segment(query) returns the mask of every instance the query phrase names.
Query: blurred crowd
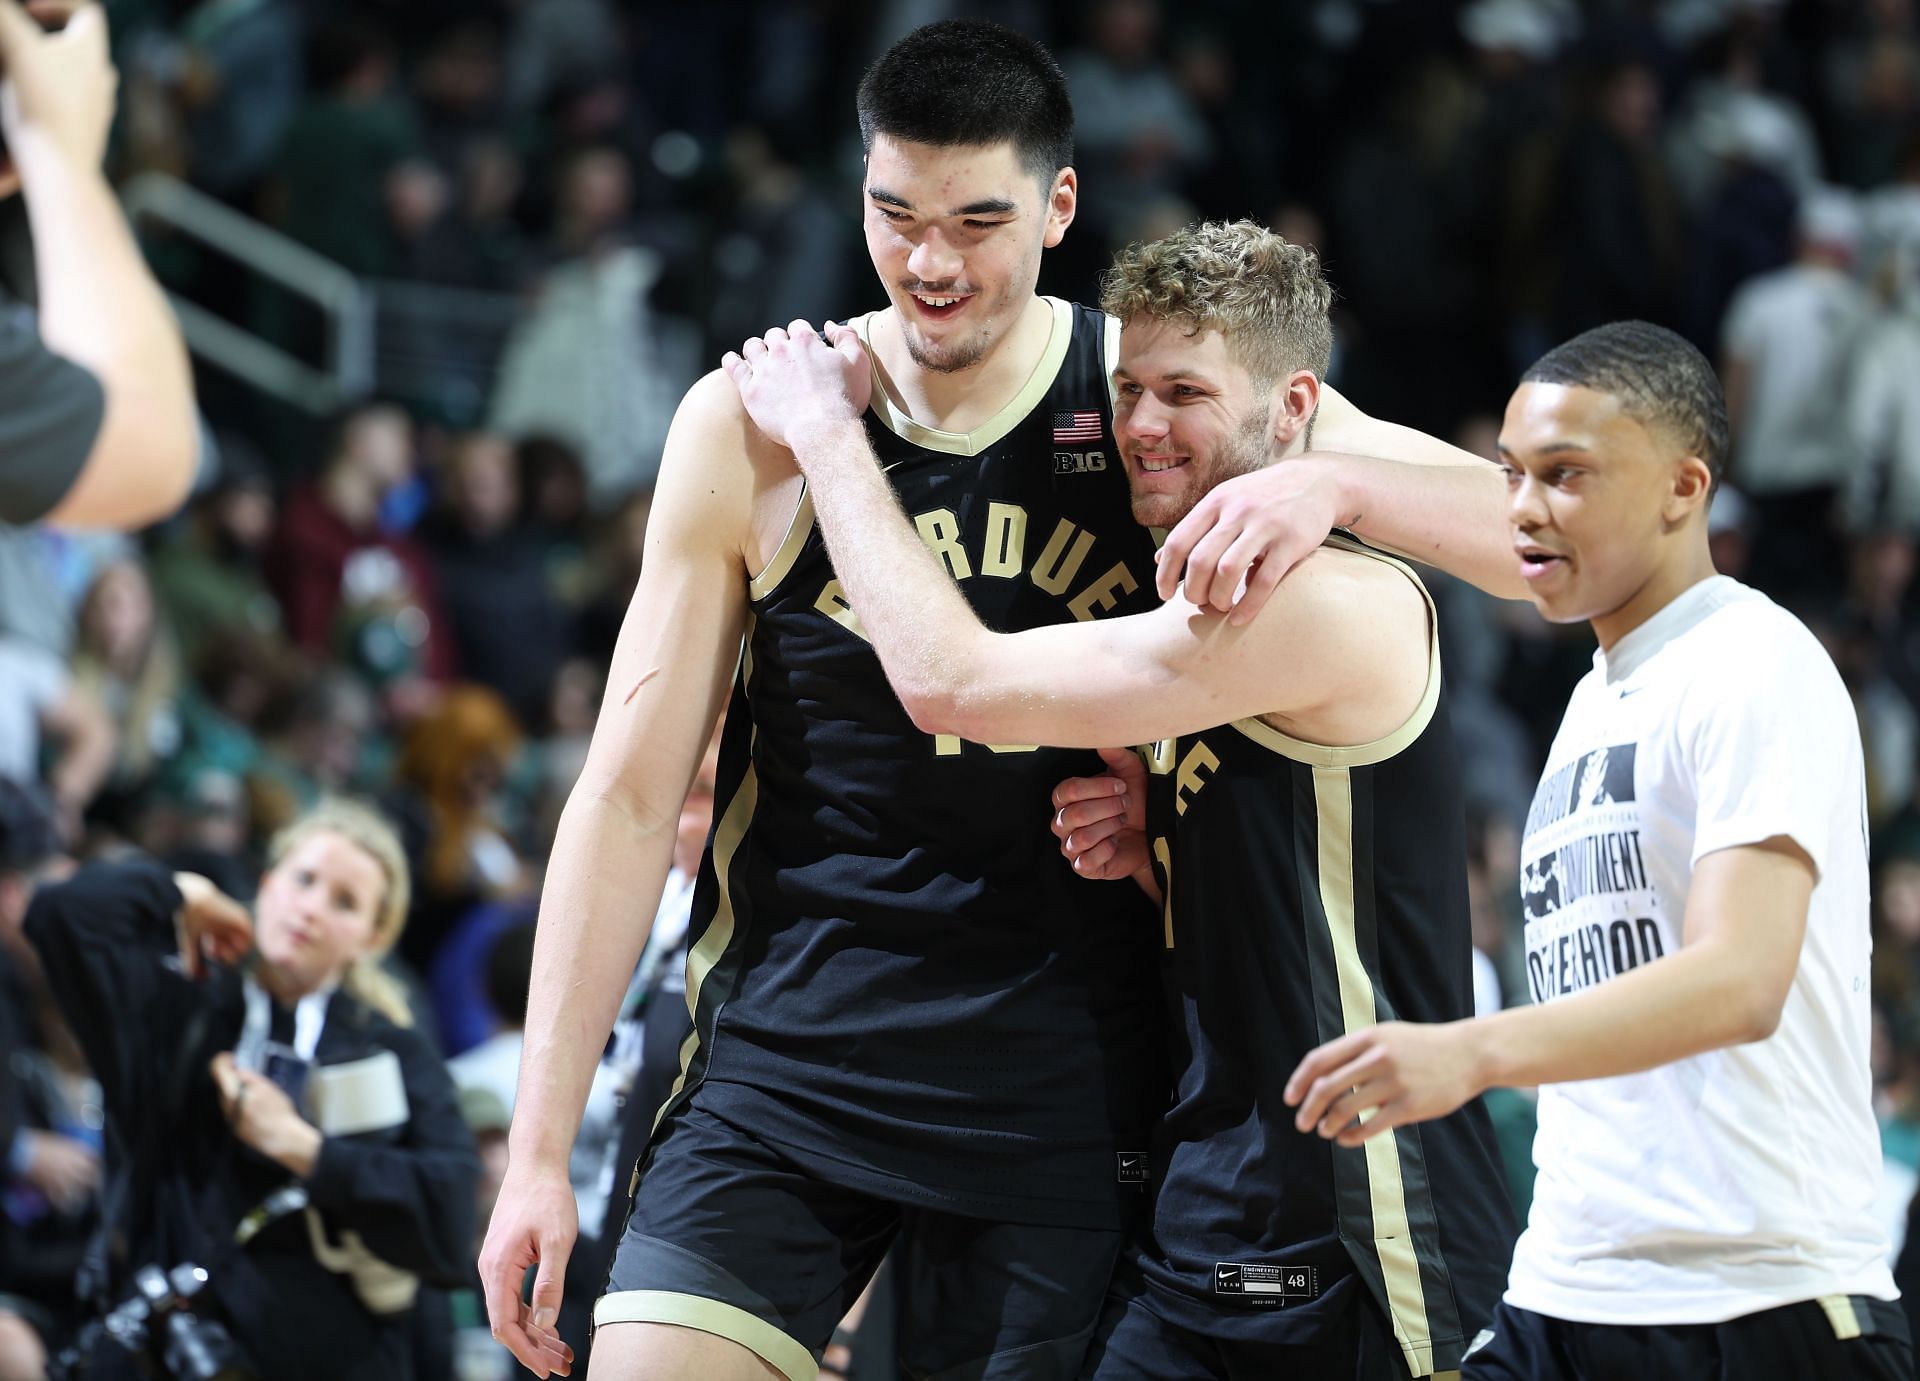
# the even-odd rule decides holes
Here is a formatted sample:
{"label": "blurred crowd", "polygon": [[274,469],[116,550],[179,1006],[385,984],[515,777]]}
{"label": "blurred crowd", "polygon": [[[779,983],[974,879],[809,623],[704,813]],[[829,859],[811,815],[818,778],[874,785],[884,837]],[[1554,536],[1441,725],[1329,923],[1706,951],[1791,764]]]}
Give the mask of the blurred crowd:
{"label": "blurred crowd", "polygon": [[[493,336],[440,311],[387,322],[416,365],[324,425],[203,368],[208,466],[188,510],[139,538],[0,528],[0,776],[38,787],[70,855],[137,846],[248,896],[269,835],[326,794],[376,801],[400,826],[418,882],[397,959],[495,1149],[512,1096],[513,1039],[542,864],[593,724],[609,654],[642,560],[651,478],[676,398],[722,350],[772,324],[882,306],[862,245],[852,87],[868,59],[912,26],[954,11],[993,17],[1049,39],[1069,76],[1078,114],[1079,222],[1043,269],[1042,290],[1088,301],[1111,250],[1203,217],[1254,216],[1319,249],[1338,292],[1333,380],[1366,409],[1491,455],[1510,382],[1545,347],[1604,320],[1638,316],[1680,329],[1721,366],[1736,448],[1713,518],[1719,568],[1774,594],[1821,633],[1855,696],[1867,752],[1874,858],[1879,1084],[1895,1224],[1920,1180],[1920,640],[1920,9],[1913,0],[1302,0],[1296,4],[1139,0],[751,0],[697,7],[628,0],[112,0],[123,87],[115,175],[171,174],[386,290],[441,289],[507,305]],[[1436,579],[1447,667],[1471,778],[1473,891],[1484,1003],[1526,1000],[1518,950],[1518,831],[1548,737],[1591,652],[1591,638]],[[49,1088],[37,1162],[16,1148],[0,1205],[17,1222],[56,1217],[91,1162],[85,1073],[31,994]],[[146,248],[174,291],[291,352],[313,355],[320,332],[296,302],[181,237],[155,234]],[[16,946],[18,857],[0,849],[0,945]]]}

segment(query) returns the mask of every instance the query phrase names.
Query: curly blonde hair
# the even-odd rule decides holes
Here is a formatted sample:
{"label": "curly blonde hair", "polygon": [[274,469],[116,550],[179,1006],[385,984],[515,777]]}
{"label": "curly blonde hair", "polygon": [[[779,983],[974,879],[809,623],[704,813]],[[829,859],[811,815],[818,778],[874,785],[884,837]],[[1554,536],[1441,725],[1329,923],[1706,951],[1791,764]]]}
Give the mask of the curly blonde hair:
{"label": "curly blonde hair", "polygon": [[411,879],[405,851],[393,827],[382,814],[357,801],[329,797],[276,833],[269,847],[268,868],[276,867],[295,847],[314,834],[331,833],[339,836],[372,858],[380,868],[386,885],[376,916],[373,953],[353,961],[341,985],[356,997],[400,1026],[412,1026],[412,1014],[404,986],[378,963],[399,939],[406,923],[411,897]]}
{"label": "curly blonde hair", "polygon": [[1250,220],[1196,224],[1152,243],[1128,245],[1103,277],[1101,307],[1124,324],[1139,316],[1186,323],[1195,335],[1211,329],[1220,331],[1237,359],[1265,386],[1301,368],[1324,378],[1333,348],[1330,312],[1333,291],[1322,272],[1317,254]]}

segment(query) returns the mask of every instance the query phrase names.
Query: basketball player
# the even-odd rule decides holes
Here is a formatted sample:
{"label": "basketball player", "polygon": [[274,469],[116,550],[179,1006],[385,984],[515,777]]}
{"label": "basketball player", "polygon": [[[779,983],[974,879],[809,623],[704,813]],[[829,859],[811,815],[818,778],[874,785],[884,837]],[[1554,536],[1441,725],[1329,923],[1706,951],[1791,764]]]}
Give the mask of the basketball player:
{"label": "basketball player", "polygon": [[[727,360],[760,429],[794,449],[844,592],[902,701],[924,731],[973,739],[1087,746],[1152,742],[1145,766],[1121,767],[1135,811],[1152,825],[1113,877],[1138,869],[1162,906],[1162,967],[1171,1008],[1177,1097],[1145,1156],[1121,1156],[1120,1168],[1155,1184],[1153,1223],[1123,1264],[1088,1367],[1099,1381],[1340,1376],[1376,1381],[1452,1372],[1497,1301],[1513,1237],[1510,1212],[1485,1110],[1476,1103],[1414,1136],[1349,1151],[1295,1131],[1281,1091],[1293,1058],[1329,1036],[1391,1014],[1460,1018],[1472,1010],[1460,774],[1443,698],[1432,602],[1409,567],[1338,536],[1297,565],[1257,621],[1241,629],[1179,597],[1148,613],[994,633],[960,593],[971,554],[927,538],[934,516],[892,479],[861,420],[870,374],[857,332],[833,327],[833,347],[800,322]],[[1330,351],[1329,290],[1313,254],[1250,222],[1197,227],[1120,256],[1102,304],[1121,323],[1116,424],[1136,522],[1165,527],[1216,482],[1302,450]]]}
{"label": "basketball player", "polygon": [[1706,518],[1728,442],[1720,384],[1700,353],[1664,328],[1625,322],[1587,332],[1541,358],[1511,398],[1501,436],[1515,561],[1548,620],[1590,620],[1600,646],[1554,741],[1527,825],[1522,886],[1533,1005],[1447,1025],[1382,1024],[1335,1039],[1303,1060],[1287,1085],[1299,1125],[1348,1148],[1391,1137],[1496,1085],[1541,1085],[1534,1201],[1490,1337],[1469,1354],[1464,1375],[1484,1381],[1912,1378],[1912,1353],[1875,1205],[1881,1157],[1870,1100],[1867,863],[1861,743],[1849,698],[1831,661],[1805,626],[1762,595],[1713,571]]}
{"label": "basketball player", "polygon": [[[520,1359],[543,1376],[570,1365],[551,1328],[577,1221],[564,1170],[587,1086],[667,873],[675,818],[709,726],[727,696],[713,836],[693,900],[687,998],[696,1029],[640,1170],[630,1219],[596,1315],[595,1381],[811,1377],[833,1329],[891,1243],[904,1296],[904,1363],[917,1374],[1044,1381],[1077,1373],[1140,1185],[1137,1170],[1168,1089],[1154,958],[1159,931],[1136,887],[1081,882],[1033,827],[1058,779],[1098,768],[1093,757],[918,730],[891,692],[829,563],[791,455],[752,426],[726,376],[712,375],[682,402],[664,455],[643,575],[616,651],[588,762],[565,810],[546,882],[508,1169],[481,1261],[492,1326]],[[867,322],[879,387],[864,430],[983,618],[1012,629],[1141,610],[1151,604],[1152,541],[1131,519],[1111,428],[1110,323],[1097,312],[1034,296],[1041,254],[1068,231],[1076,203],[1067,87],[1045,49],[996,26],[955,21],[915,31],[880,58],[861,83],[865,233],[891,306]],[[1427,443],[1327,399],[1320,426],[1343,450],[1400,455]],[[525,1268],[539,1262],[530,1306],[518,1298]]]}

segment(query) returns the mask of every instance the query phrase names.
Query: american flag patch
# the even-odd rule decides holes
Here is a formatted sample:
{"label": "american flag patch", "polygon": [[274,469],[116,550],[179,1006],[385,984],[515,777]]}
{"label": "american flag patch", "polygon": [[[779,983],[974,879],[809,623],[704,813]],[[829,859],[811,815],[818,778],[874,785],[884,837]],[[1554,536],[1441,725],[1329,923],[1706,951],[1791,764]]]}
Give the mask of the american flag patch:
{"label": "american flag patch", "polygon": [[1103,433],[1101,415],[1095,411],[1074,411],[1070,412],[1056,412],[1053,417],[1053,442],[1058,445],[1101,440]]}

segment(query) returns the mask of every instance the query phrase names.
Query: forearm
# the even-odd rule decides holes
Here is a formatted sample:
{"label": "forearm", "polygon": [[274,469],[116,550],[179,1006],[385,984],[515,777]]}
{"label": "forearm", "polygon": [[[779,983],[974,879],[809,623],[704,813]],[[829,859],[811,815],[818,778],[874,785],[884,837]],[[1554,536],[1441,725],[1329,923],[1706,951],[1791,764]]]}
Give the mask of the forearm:
{"label": "forearm", "polygon": [[562,815],[542,895],[519,1081],[509,1147],[515,1162],[535,1162],[564,1173],[594,1073],[651,924],[669,867],[676,817],[663,811],[640,812],[613,792],[595,790],[585,782],[573,792]]}
{"label": "forearm", "polygon": [[29,140],[14,147],[34,240],[42,337],[50,348],[96,373],[106,392],[106,414],[88,467],[52,516],[63,521],[124,525],[155,520],[176,509],[190,486],[199,449],[190,372],[183,341],[164,295],[146,267],[111,187],[97,168],[74,166],[61,150]]}
{"label": "forearm", "polygon": [[910,524],[872,454],[862,424],[856,420],[820,428],[794,441],[837,578],[900,699],[913,713],[951,703],[961,690],[980,640],[991,638],[953,581]]}
{"label": "forearm", "polygon": [[1508,523],[1506,486],[1500,471],[1490,464],[1468,465],[1419,464],[1361,456],[1318,453],[1285,463],[1324,466],[1337,485],[1339,523],[1372,544],[1435,567],[1502,598],[1522,599],[1528,596],[1512,548]]}
{"label": "forearm", "polygon": [[115,750],[115,734],[110,724],[102,717],[76,722],[63,743],[58,760],[49,770],[48,782],[55,799],[62,805],[77,812],[84,809],[97,794],[112,769]]}
{"label": "forearm", "polygon": [[1582,993],[1548,1003],[1515,1008],[1459,1024],[1458,1029],[1472,1047],[1479,1087],[1523,1087],[1633,1074],[1710,1051],[1766,1037],[1778,1016],[1757,1010],[1751,996],[1759,984],[1734,957],[1697,944]]}

